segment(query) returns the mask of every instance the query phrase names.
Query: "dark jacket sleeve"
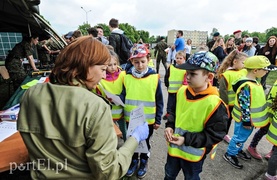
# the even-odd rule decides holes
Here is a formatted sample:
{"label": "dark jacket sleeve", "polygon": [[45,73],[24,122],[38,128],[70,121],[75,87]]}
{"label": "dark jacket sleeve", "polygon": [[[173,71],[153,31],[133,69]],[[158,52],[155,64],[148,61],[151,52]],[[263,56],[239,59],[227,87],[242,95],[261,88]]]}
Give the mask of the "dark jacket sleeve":
{"label": "dark jacket sleeve", "polygon": [[175,116],[176,108],[176,96],[174,96],[174,97],[171,109],[172,111],[167,118],[167,122],[165,124],[166,129],[168,127],[173,128],[171,129],[175,130],[175,120],[176,114]]}
{"label": "dark jacket sleeve", "polygon": [[111,45],[116,51],[117,47],[116,39],[115,35],[111,34],[109,37],[109,45]]}
{"label": "dark jacket sleeve", "polygon": [[156,92],[156,111],[155,124],[161,124],[161,119],[163,112],[163,105],[164,107],[163,100],[163,96],[162,91],[161,82],[162,81],[158,80],[158,86]]}
{"label": "dark jacket sleeve", "polygon": [[205,153],[209,153],[212,148],[212,145],[219,143],[227,133],[228,112],[228,111],[224,104],[222,103],[221,103],[218,108],[208,120],[202,132],[188,132],[183,135],[185,139],[185,143],[183,143],[187,146],[191,146],[197,148],[205,147],[207,148],[207,152]]}
{"label": "dark jacket sleeve", "polygon": [[170,70],[170,66],[167,70],[166,68],[166,73],[164,77],[164,82],[166,87],[168,88],[169,86],[169,82]]}

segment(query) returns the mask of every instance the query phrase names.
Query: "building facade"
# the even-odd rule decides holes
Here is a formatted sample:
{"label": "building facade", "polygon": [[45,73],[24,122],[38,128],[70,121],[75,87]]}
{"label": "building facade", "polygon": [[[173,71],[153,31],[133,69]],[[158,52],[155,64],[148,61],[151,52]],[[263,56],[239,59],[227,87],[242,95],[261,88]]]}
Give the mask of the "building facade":
{"label": "building facade", "polygon": [[[183,30],[183,36],[185,40],[190,39],[192,40],[192,46],[194,46],[196,47],[204,43],[205,44],[206,44],[208,36],[208,31],[198,31],[194,30],[194,31]],[[167,36],[167,44],[169,45],[173,45],[176,39],[176,35],[178,31],[179,30],[172,29],[174,30],[169,30]]]}

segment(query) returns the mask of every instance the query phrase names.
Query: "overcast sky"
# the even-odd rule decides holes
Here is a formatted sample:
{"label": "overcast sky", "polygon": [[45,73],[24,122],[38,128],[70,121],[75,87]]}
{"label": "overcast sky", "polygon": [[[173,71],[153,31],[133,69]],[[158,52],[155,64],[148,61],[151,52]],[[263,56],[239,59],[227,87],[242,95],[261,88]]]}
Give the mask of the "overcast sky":
{"label": "overcast sky", "polygon": [[167,31],[172,29],[208,31],[210,34],[213,28],[217,28],[221,35],[230,34],[237,29],[246,30],[250,32],[265,32],[266,28],[277,27],[277,0],[262,0],[258,1],[242,0],[196,0],[192,1],[176,0],[167,1],[157,0],[43,0],[40,5],[40,14],[44,16],[51,24],[54,29],[60,34],[65,34],[69,31],[75,30],[86,21],[86,12],[81,7],[88,11],[88,22],[93,26],[99,23],[103,23],[107,24],[112,17],[118,19],[120,23],[128,23],[133,26],[138,30],[145,30],[149,32],[150,36],[163,35],[167,35]]}

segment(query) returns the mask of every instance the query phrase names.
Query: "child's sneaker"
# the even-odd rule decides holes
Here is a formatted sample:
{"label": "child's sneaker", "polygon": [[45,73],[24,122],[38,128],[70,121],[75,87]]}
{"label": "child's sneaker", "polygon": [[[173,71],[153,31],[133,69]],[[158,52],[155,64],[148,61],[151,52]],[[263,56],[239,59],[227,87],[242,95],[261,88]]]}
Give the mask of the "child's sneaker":
{"label": "child's sneaker", "polygon": [[225,135],[223,139],[225,142],[229,144],[229,143],[231,139],[229,135]]}
{"label": "child's sneaker", "polygon": [[252,157],[259,160],[262,160],[262,156],[257,152],[256,148],[249,146],[247,149],[247,150]]}
{"label": "child's sneaker", "polygon": [[269,160],[273,152],[272,150],[267,154],[265,155],[265,159],[268,160]]}
{"label": "child's sneaker", "polygon": [[223,156],[224,160],[225,160],[234,167],[240,169],[244,168],[243,167],[243,165],[239,163],[239,162],[236,156],[232,156],[228,155],[227,151]]}
{"label": "child's sneaker", "polygon": [[245,160],[251,160],[251,156],[250,156],[245,152],[242,150],[238,152],[237,157],[242,159]]}
{"label": "child's sneaker", "polygon": [[141,159],[140,162],[140,166],[137,173],[138,178],[141,179],[145,177],[147,172],[148,164],[147,165],[147,160]]}
{"label": "child's sneaker", "polygon": [[127,177],[131,177],[134,173],[136,170],[138,166],[138,161],[139,160],[135,159],[133,160],[132,161],[132,162],[126,174]]}
{"label": "child's sneaker", "polygon": [[273,176],[269,175],[266,171],[265,178],[267,180],[277,180],[277,175]]}

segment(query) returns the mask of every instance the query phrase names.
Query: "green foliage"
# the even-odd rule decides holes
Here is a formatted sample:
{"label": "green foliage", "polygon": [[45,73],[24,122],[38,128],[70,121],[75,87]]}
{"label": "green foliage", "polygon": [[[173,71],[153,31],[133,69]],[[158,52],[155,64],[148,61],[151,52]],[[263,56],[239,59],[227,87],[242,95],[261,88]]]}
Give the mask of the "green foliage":
{"label": "green foliage", "polygon": [[88,35],[87,29],[91,27],[90,24],[84,23],[83,25],[79,25],[78,29],[82,32],[83,35]]}
{"label": "green foliage", "polygon": [[277,27],[273,27],[266,30],[266,40],[271,36],[276,36],[277,38]]}

